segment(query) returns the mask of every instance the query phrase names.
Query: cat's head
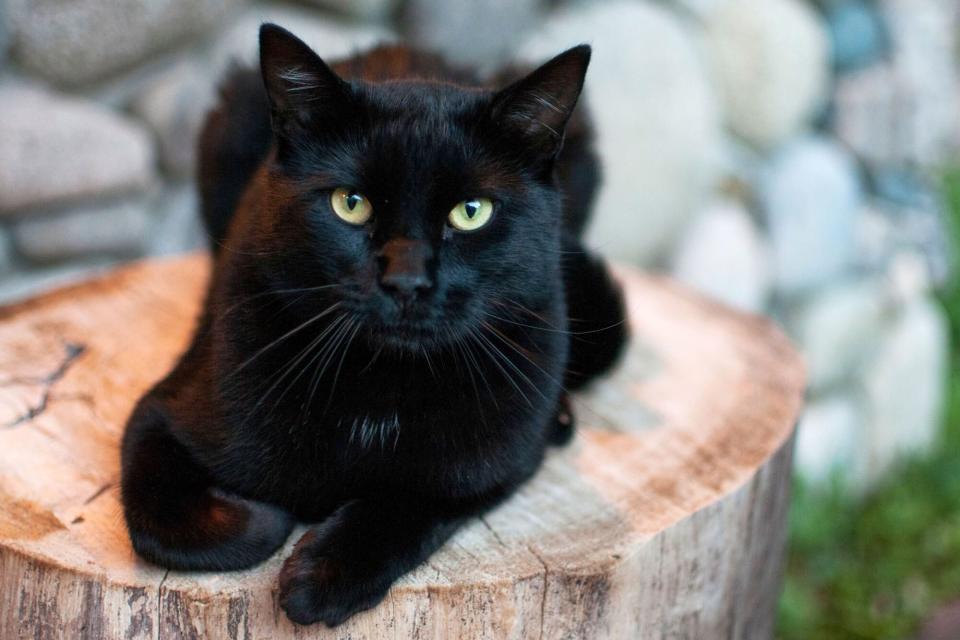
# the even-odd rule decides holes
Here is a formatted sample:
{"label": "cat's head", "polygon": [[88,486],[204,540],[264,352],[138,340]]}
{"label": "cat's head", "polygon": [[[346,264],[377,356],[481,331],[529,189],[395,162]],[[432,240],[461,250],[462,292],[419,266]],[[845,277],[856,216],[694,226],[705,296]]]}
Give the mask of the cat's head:
{"label": "cat's head", "polygon": [[270,105],[277,147],[266,174],[266,195],[257,227],[256,249],[275,257],[264,262],[274,282],[291,289],[331,284],[316,303],[332,304],[358,324],[369,339],[400,348],[427,349],[476,329],[504,304],[539,306],[560,295],[560,245],[562,198],[554,177],[554,161],[562,146],[564,128],[579,97],[590,56],[590,47],[580,46],[563,53],[515,83],[500,89],[469,88],[446,82],[412,78],[379,82],[341,78],[305,44],[280,27],[264,25],[260,33],[261,69]]}

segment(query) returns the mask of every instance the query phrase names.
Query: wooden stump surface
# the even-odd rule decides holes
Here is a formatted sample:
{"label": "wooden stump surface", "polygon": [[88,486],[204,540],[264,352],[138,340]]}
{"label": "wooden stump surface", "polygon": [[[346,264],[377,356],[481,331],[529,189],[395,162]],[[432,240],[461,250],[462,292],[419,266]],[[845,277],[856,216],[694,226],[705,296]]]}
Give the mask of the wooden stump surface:
{"label": "wooden stump surface", "polygon": [[398,582],[382,604],[334,630],[291,625],[276,604],[276,578],[281,561],[302,531],[298,528],[284,550],[259,567],[240,573],[194,574],[165,571],[136,559],[127,540],[118,498],[119,439],[126,419],[139,395],[170,368],[189,338],[208,274],[206,256],[143,263],[0,310],[0,638],[523,638],[770,637],[782,569],[793,428],[801,405],[804,372],[797,355],[779,330],[765,320],[738,314],[697,297],[665,279],[622,268],[616,271],[626,290],[634,341],[616,373],[577,400],[579,432],[570,447],[552,452],[540,473],[506,504],[463,529],[424,565]]}

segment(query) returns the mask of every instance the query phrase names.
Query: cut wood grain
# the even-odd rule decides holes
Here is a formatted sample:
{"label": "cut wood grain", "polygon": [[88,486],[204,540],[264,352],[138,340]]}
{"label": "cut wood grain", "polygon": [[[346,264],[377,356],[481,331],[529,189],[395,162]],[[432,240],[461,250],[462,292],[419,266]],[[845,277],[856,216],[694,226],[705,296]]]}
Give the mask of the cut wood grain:
{"label": "cut wood grain", "polygon": [[293,626],[276,605],[276,575],[299,530],[281,553],[257,568],[240,573],[193,574],[165,571],[136,559],[127,540],[118,500],[118,444],[126,418],[138,396],[172,365],[189,338],[208,274],[208,259],[198,256],[162,262],[144,263],[0,311],[0,638],[354,638],[761,638],[770,636],[782,569],[793,428],[801,403],[804,369],[782,333],[764,320],[737,314],[692,295],[667,280],[624,269],[617,271],[626,291],[635,341],[617,372],[576,401],[580,431],[570,447],[552,452],[540,473],[507,503],[463,529],[424,565],[398,582],[382,604],[336,629]]}

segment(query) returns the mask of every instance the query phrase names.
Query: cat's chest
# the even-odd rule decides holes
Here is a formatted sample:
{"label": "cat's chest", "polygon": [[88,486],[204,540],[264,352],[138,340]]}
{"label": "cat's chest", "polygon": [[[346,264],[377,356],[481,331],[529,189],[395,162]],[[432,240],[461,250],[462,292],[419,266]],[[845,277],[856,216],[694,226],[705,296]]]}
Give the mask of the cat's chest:
{"label": "cat's chest", "polygon": [[373,415],[368,412],[352,415],[341,416],[331,428],[339,432],[342,440],[345,436],[347,446],[367,450],[395,451],[398,445],[401,431],[401,423],[400,412],[396,410]]}

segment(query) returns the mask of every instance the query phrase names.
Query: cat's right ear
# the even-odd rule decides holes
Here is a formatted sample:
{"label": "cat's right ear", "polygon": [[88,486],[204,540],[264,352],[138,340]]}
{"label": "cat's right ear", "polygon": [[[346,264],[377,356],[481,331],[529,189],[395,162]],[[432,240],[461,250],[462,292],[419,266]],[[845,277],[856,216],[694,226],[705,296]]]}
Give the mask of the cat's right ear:
{"label": "cat's right ear", "polygon": [[347,86],[308,45],[288,31],[274,24],[262,24],[259,34],[261,73],[271,109],[274,130],[278,137],[283,139],[307,128],[325,115],[334,116],[346,104],[349,94]]}

